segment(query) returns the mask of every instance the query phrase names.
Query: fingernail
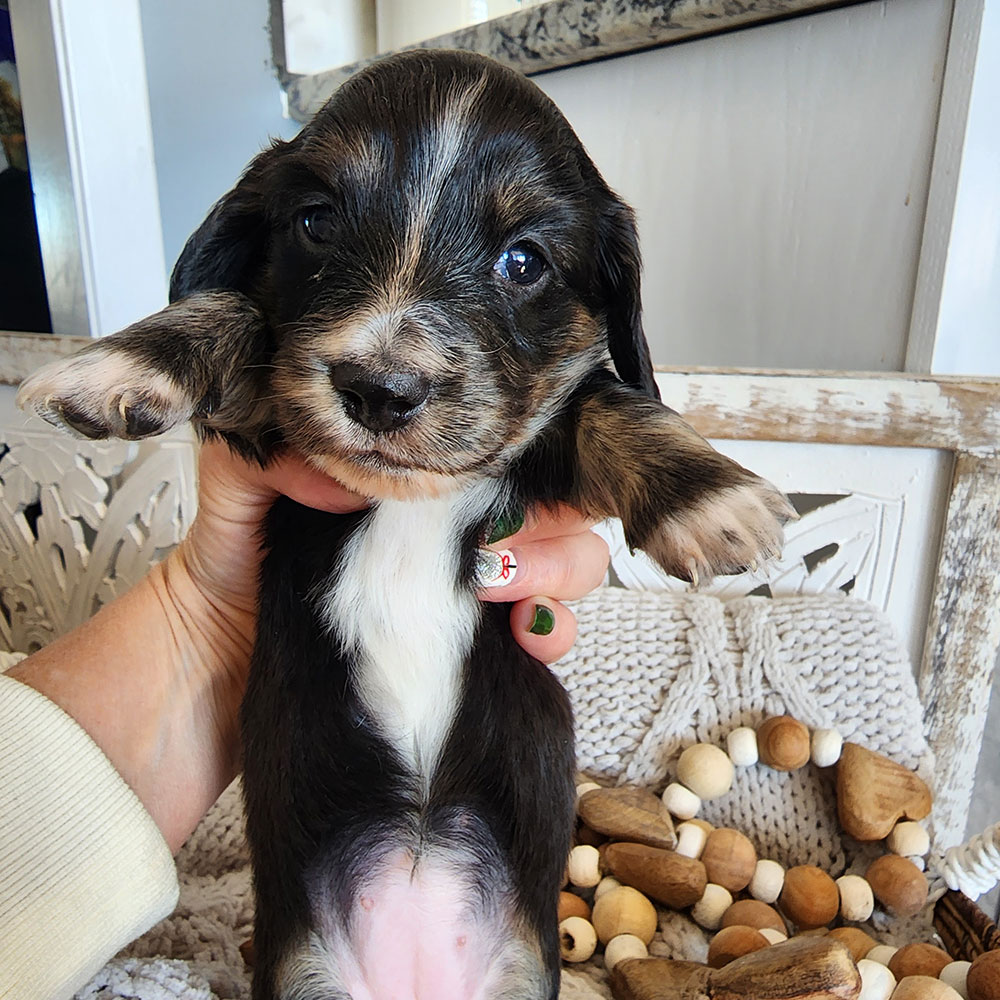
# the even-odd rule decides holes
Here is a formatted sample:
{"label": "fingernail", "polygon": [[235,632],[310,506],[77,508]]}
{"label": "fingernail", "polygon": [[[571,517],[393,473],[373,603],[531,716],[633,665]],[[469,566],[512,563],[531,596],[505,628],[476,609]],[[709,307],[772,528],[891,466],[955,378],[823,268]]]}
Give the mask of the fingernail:
{"label": "fingernail", "polygon": [[477,549],[475,573],[478,586],[485,588],[505,587],[513,581],[517,570],[517,563],[513,553],[509,550],[496,551],[485,549]]}
{"label": "fingernail", "polygon": [[525,516],[523,508],[519,506],[507,509],[498,516],[494,523],[486,540],[486,544],[493,544],[516,533],[524,524]]}
{"label": "fingernail", "polygon": [[539,635],[549,635],[553,630],[555,623],[555,617],[553,611],[546,606],[537,603],[534,608],[534,617],[531,625],[527,631]]}

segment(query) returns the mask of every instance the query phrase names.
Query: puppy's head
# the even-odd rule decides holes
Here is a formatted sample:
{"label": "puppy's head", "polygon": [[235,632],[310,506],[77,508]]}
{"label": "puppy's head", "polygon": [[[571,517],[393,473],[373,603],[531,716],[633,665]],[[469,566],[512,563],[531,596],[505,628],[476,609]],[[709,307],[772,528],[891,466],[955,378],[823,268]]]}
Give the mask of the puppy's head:
{"label": "puppy's head", "polygon": [[657,395],[639,319],[639,259],[632,213],[605,185],[566,121],[545,95],[526,79],[484,58],[458,52],[411,52],[381,61],[347,82],[296,139],[263,152],[188,242],[172,276],[172,299],[215,288],[238,289],[258,303],[275,337],[273,389],[279,426],[287,440],[340,480],[370,495],[404,497],[439,492],[472,475],[494,473],[546,423],[585,374],[611,357],[623,381]]}

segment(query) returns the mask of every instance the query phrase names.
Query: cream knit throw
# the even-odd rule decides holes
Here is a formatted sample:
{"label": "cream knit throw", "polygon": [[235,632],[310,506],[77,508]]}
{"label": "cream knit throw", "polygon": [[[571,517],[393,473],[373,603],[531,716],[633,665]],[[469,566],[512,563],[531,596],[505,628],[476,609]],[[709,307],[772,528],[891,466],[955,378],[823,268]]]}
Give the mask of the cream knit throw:
{"label": "cream knit throw", "polygon": [[[658,594],[607,589],[578,602],[579,638],[573,652],[554,669],[570,693],[576,714],[579,769],[603,783],[635,782],[660,791],[672,775],[675,759],[684,747],[701,739],[721,745],[731,728],[788,712],[812,727],[837,727],[845,738],[884,753],[930,780],[934,764],[922,732],[922,716],[911,671],[886,620],[873,607],[839,595],[772,600],[749,598],[724,603],[710,596]],[[177,911],[129,948],[78,996],[90,1000],[192,1000],[248,998],[248,977],[237,947],[251,932],[252,900],[238,789],[234,786],[223,795],[177,858],[182,891]],[[810,767],[788,775],[760,766],[739,771],[732,791],[722,800],[705,804],[703,815],[714,824],[734,826],[750,835],[760,854],[786,864],[814,863],[837,875],[864,864],[881,849],[863,849],[839,833],[831,775]],[[706,936],[684,915],[664,910],[651,954],[703,960],[707,949]],[[595,1000],[609,996],[602,965],[596,960],[564,973],[561,1000]],[[882,928],[882,938],[892,942],[894,928]]]}

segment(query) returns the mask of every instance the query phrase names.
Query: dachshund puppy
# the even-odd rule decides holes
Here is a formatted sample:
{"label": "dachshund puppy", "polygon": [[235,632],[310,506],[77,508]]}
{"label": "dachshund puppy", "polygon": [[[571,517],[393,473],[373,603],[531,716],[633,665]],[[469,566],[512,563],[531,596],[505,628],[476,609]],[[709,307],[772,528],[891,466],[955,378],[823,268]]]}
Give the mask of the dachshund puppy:
{"label": "dachshund puppy", "polygon": [[534,84],[486,59],[464,53],[420,51],[387,58],[349,80],[295,139],[262,152],[188,242],[172,276],[172,306],[31,377],[20,390],[19,403],[90,438],[143,438],[188,420],[262,464],[289,445],[374,503],[363,513],[332,517],[281,498],[269,513],[257,640],[242,714],[245,798],[257,901],[254,1000],[555,998],[560,984],[556,905],[574,812],[572,719],[566,695],[549,671],[515,645],[506,606],[476,601],[476,553],[493,522],[512,508],[566,502],[596,518],[621,517],[629,540],[670,572],[692,581],[738,570],[777,551],[790,507],[772,486],[720,455],[659,400],[640,320],[639,257],[632,213],[606,186],[565,119]]}

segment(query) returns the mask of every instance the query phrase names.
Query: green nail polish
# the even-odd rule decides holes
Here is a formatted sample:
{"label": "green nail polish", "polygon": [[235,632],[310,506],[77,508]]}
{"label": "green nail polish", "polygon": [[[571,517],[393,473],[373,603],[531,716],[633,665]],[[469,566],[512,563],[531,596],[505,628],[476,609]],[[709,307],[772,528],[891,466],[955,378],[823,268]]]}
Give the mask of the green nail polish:
{"label": "green nail polish", "polygon": [[523,507],[509,508],[501,513],[494,522],[489,535],[486,540],[486,544],[492,544],[509,537],[516,533],[523,526],[525,518]]}
{"label": "green nail polish", "polygon": [[555,625],[555,617],[553,611],[544,605],[536,604],[534,610],[534,617],[529,630],[532,634],[547,635],[551,633]]}

